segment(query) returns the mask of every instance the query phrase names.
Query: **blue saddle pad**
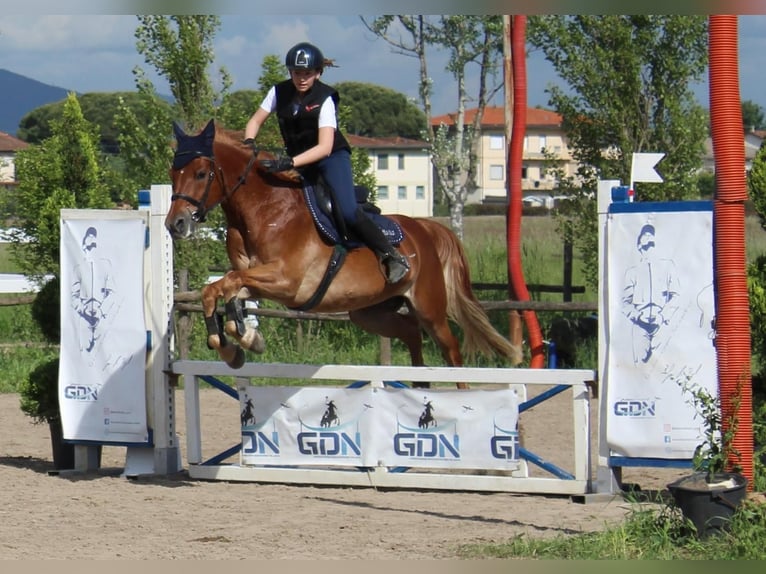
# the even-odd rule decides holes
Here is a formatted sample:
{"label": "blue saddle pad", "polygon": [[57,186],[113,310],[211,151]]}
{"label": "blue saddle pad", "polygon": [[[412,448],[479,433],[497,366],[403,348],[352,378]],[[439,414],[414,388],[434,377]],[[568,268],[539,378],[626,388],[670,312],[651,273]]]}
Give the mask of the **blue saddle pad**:
{"label": "blue saddle pad", "polygon": [[[317,228],[319,232],[325,239],[334,244],[342,243],[349,248],[356,248],[364,245],[364,243],[352,236],[348,241],[344,241],[337,229],[333,220],[323,211],[318,207],[313,187],[310,183],[303,186],[303,194],[307,205]],[[370,217],[381,230],[392,245],[397,246],[400,244],[404,237],[403,231],[397,222],[385,216],[378,213],[366,212],[368,217]]]}

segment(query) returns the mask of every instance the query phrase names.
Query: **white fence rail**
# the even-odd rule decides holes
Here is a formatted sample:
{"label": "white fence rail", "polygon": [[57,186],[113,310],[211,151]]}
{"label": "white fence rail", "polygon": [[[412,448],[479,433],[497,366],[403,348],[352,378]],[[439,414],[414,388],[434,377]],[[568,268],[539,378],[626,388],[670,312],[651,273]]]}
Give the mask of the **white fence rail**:
{"label": "white fence rail", "polygon": [[12,294],[35,293],[39,291],[39,287],[36,283],[32,282],[23,274],[0,274],[0,293],[5,294]]}
{"label": "white fence rail", "polygon": [[[420,489],[431,489],[578,495],[591,493],[590,402],[588,383],[596,380],[596,371],[571,369],[511,369],[428,367],[273,364],[246,363],[241,369],[232,369],[219,362],[180,360],[171,364],[172,373],[185,376],[185,391],[188,473],[193,478],[216,480]],[[571,389],[573,414],[572,445],[574,468],[571,472],[554,473],[553,477],[530,477],[527,472],[526,459],[519,470],[501,475],[477,474],[464,471],[419,471],[412,468],[403,473],[382,466],[358,470],[323,468],[252,466],[219,463],[219,457],[213,457],[206,463],[203,458],[199,386],[202,378],[234,376],[239,387],[244,387],[252,377],[336,381],[369,381],[371,385],[381,386],[387,381],[446,383],[466,382],[475,385],[504,385],[511,388],[538,385]]]}

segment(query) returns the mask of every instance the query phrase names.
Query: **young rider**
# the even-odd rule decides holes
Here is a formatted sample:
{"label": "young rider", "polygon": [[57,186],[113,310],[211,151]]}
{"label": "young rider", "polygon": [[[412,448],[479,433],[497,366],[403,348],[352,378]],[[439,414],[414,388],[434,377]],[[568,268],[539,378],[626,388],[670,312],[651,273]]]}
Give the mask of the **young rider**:
{"label": "young rider", "polygon": [[288,156],[263,163],[269,171],[283,171],[295,168],[315,168],[330,188],[334,199],[338,204],[347,227],[378,255],[385,268],[385,278],[390,283],[396,283],[406,275],[410,267],[408,261],[393,247],[380,229],[357,205],[352,176],[350,146],[337,126],[338,91],[319,80],[326,62],[321,51],[310,43],[302,42],[292,47],[286,54],[285,63],[291,78],[271,87],[260,106],[246,123],[245,142],[253,145],[260,128],[271,113],[276,112],[282,137]]}

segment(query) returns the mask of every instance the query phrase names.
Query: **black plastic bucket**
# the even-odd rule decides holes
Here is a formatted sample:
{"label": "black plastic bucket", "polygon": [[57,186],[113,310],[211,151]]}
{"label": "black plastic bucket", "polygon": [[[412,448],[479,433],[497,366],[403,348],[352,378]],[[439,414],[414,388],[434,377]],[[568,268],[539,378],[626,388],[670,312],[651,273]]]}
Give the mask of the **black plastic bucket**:
{"label": "black plastic bucket", "polygon": [[680,478],[672,483],[668,484],[668,488],[684,516],[690,520],[695,527],[699,538],[704,538],[728,529],[731,517],[744,499],[746,494],[747,478],[739,473],[716,473],[710,483],[706,482],[706,473],[702,472]]}

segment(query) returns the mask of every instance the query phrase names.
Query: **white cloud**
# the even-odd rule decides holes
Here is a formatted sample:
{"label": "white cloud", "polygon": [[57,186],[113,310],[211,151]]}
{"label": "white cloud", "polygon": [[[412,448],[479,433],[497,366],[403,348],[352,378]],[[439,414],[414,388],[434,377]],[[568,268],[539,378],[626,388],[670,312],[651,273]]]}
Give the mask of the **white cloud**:
{"label": "white cloud", "polygon": [[235,35],[235,36],[223,39],[223,40],[216,42],[215,48],[216,58],[220,60],[225,60],[230,57],[237,57],[246,55],[246,50],[248,46],[248,39],[241,35]]}
{"label": "white cloud", "polygon": [[42,16],[11,16],[0,19],[0,45],[5,50],[18,50],[38,52],[67,51],[102,49],[121,50],[135,48],[133,33],[137,23],[135,16],[109,16],[103,15],[95,16],[73,15],[46,15]]}

